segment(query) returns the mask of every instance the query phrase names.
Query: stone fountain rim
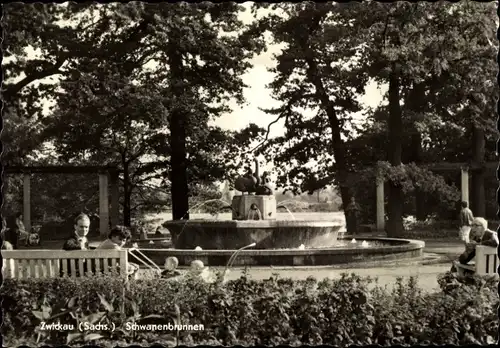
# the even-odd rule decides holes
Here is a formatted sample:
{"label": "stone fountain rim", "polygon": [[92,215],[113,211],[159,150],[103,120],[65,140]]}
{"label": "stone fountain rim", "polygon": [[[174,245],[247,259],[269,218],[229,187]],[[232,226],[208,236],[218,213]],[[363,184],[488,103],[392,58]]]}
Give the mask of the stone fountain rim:
{"label": "stone fountain rim", "polygon": [[196,219],[192,220],[170,220],[163,223],[163,227],[191,225],[193,226],[200,225],[235,228],[265,228],[288,227],[342,227],[341,223],[333,221],[309,220],[217,220]]}
{"label": "stone fountain rim", "polygon": [[[333,247],[325,248],[304,249],[306,250],[288,248],[286,249],[249,249],[240,251],[239,255],[246,255],[250,256],[255,255],[266,255],[270,256],[275,255],[284,256],[288,255],[292,256],[311,255],[316,255],[332,253],[333,250],[335,253],[352,254],[368,254],[391,253],[422,249],[425,247],[425,242],[421,240],[374,237],[367,237],[362,239],[368,241],[376,241],[397,242],[400,244],[366,248]],[[208,256],[217,256],[230,255],[234,253],[237,249],[226,249],[222,250],[216,249],[205,249],[201,250],[187,249],[170,249],[166,248],[156,249],[140,248],[140,250],[159,252],[173,253],[177,255]]]}

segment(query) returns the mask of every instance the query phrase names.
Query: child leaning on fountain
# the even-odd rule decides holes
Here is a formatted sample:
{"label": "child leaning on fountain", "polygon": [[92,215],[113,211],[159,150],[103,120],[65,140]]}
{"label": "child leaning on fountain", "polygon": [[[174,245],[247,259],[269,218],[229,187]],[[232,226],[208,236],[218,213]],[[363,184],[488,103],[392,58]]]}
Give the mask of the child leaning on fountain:
{"label": "child leaning on fountain", "polygon": [[161,277],[164,278],[171,278],[176,277],[181,275],[182,273],[177,270],[178,265],[179,263],[178,259],[175,257],[168,257],[165,259],[164,270],[163,272],[162,270]]}
{"label": "child leaning on fountain", "polygon": [[[108,249],[121,250],[129,239],[131,238],[131,232],[127,227],[123,226],[115,226],[110,232],[107,239],[100,244],[96,249],[100,249],[103,250]],[[131,263],[129,262],[127,265],[127,273],[130,275],[136,273],[140,267],[137,264]]]}

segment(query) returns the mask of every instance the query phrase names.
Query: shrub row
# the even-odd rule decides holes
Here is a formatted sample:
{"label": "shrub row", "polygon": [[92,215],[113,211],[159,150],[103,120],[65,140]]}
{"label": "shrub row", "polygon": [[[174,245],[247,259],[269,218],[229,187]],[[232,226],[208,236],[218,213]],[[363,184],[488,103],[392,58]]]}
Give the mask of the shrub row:
{"label": "shrub row", "polygon": [[[305,281],[296,281],[275,276],[266,281],[255,281],[246,276],[226,283],[207,284],[195,279],[172,282],[160,279],[139,280],[131,282],[126,286],[118,279],[110,277],[98,277],[78,280],[64,279],[18,280],[5,279],[2,290],[4,314],[3,337],[8,346],[28,345],[93,343],[102,346],[161,343],[167,345],[188,345],[201,344],[230,345],[327,344],[336,346],[378,344],[384,345],[447,344],[490,344],[496,341],[498,322],[497,314],[498,300],[496,282],[472,277],[466,284],[447,274],[440,278],[441,291],[434,293],[424,293],[417,286],[416,279],[398,280],[393,289],[382,288],[372,279],[345,274],[340,279],[316,281],[312,278]],[[204,324],[204,331],[183,332],[129,332],[124,327],[125,322],[157,323]],[[116,331],[96,330],[83,332],[53,331],[41,331],[39,325],[41,321],[64,324],[84,322],[116,325]]]}

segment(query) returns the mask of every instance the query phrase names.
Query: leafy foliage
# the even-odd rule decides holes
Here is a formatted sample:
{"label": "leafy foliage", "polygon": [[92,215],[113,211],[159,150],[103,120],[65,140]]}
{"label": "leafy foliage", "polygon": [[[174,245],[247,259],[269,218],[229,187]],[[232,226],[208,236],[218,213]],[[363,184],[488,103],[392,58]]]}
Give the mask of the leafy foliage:
{"label": "leafy foliage", "polygon": [[[35,342],[39,318],[45,311],[50,319],[60,313],[73,312],[75,317],[84,320],[100,317],[105,324],[110,319],[119,329],[125,322],[203,324],[205,330],[180,334],[178,342],[171,334],[136,332],[132,335],[118,329],[113,332],[94,332],[104,337],[93,342],[100,345],[149,343],[180,344],[266,345],[287,344],[294,345],[307,344],[356,345],[379,344],[383,345],[448,344],[487,344],[493,342],[497,331],[496,308],[498,304],[496,293],[496,282],[482,279],[458,280],[447,274],[440,278],[441,292],[427,293],[418,288],[415,277],[406,282],[399,278],[393,289],[383,288],[368,278],[345,274],[341,278],[318,281],[311,277],[303,281],[296,281],[275,275],[267,280],[255,281],[244,275],[238,280],[208,284],[190,277],[178,282],[156,279],[132,281],[125,289],[121,280],[111,277],[99,277],[84,279],[5,280],[2,290],[4,301],[4,318],[3,333],[7,343],[15,341],[19,343]],[[64,332],[46,343],[61,344],[66,342],[69,333]],[[22,332],[27,333],[22,337],[18,336]]]}

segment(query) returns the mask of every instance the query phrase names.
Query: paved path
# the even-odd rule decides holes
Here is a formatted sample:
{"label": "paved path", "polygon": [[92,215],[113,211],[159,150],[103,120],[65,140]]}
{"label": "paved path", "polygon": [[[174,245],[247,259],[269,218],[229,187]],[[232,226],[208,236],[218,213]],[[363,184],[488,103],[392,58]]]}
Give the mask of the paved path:
{"label": "paved path", "polygon": [[[391,287],[396,281],[397,277],[407,278],[411,276],[416,276],[420,287],[424,290],[429,292],[439,290],[437,279],[438,275],[446,272],[450,269],[450,265],[444,264],[439,265],[417,266],[390,268],[352,269],[334,269],[325,267],[317,268],[296,267],[288,269],[267,267],[259,268],[251,268],[248,272],[252,279],[260,280],[269,278],[273,273],[277,273],[284,278],[290,278],[298,280],[305,280],[308,276],[313,276],[317,279],[331,278],[332,279],[340,278],[342,273],[353,273],[365,277],[369,276],[373,278],[377,277],[379,285]],[[242,274],[243,268],[233,268],[229,274],[227,279],[238,279]]]}
{"label": "paved path", "polygon": [[[249,274],[254,279],[267,279],[274,273],[279,273],[282,278],[305,279],[309,276],[313,276],[318,279],[331,278],[335,279],[340,277],[342,273],[353,273],[364,276],[378,277],[379,285],[391,287],[395,282],[398,277],[408,278],[410,276],[414,276],[418,277],[418,283],[420,287],[426,291],[434,291],[439,289],[437,281],[438,275],[450,270],[450,264],[446,263],[435,265],[397,265],[384,267],[366,268],[346,268],[318,267],[314,268],[300,267],[289,267],[285,268],[273,267],[249,268]],[[458,241],[442,240],[425,240],[426,244],[424,251],[428,253],[438,254],[445,257],[448,257],[450,261],[457,258],[459,254],[463,251],[463,244]],[[47,241],[43,248],[56,249],[61,249],[63,241]],[[238,279],[242,274],[243,268],[233,268],[229,275],[229,279]]]}

